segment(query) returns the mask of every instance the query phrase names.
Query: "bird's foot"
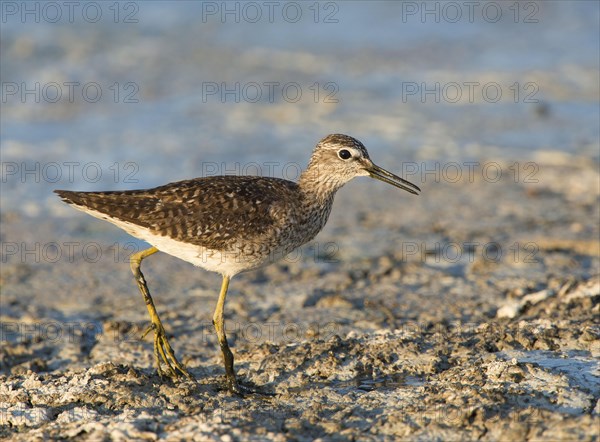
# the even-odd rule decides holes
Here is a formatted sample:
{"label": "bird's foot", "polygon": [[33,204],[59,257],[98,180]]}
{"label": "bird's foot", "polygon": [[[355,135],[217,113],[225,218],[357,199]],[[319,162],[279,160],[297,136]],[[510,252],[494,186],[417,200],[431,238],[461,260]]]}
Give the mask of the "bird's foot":
{"label": "bird's foot", "polygon": [[268,392],[262,391],[256,388],[247,386],[239,383],[235,377],[227,376],[226,379],[226,386],[228,391],[241,397],[252,395],[273,396],[276,395],[272,392]]}
{"label": "bird's foot", "polygon": [[[189,380],[195,381],[195,379],[177,359],[173,350],[169,343],[165,330],[160,321],[157,323],[153,322],[145,332],[143,333],[142,338],[143,339],[148,335],[150,331],[154,330],[154,354],[158,373],[161,378],[168,376],[176,379],[181,377],[181,374]],[[161,360],[167,367],[167,373],[163,370]]]}

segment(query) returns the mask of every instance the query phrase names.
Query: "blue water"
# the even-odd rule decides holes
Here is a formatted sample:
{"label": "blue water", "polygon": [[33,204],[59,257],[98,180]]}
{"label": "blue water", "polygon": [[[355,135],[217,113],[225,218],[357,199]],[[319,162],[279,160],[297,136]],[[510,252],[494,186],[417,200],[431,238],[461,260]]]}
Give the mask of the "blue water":
{"label": "blue water", "polygon": [[[3,162],[1,202],[4,209],[17,210],[24,198],[42,206],[55,204],[48,191],[57,187],[90,189],[150,186],[201,174],[207,161],[227,164],[276,161],[304,165],[314,143],[325,134],[338,131],[352,134],[374,147],[381,158],[400,153],[405,159],[459,158],[464,156],[528,158],[538,150],[557,150],[598,159],[599,133],[599,3],[594,1],[480,2],[469,16],[469,2],[274,2],[272,12],[264,2],[93,2],[103,13],[95,24],[77,8],[70,23],[66,6],[60,1],[61,19],[51,24],[55,11],[48,3],[32,2],[26,7],[39,10],[23,17],[23,2],[5,2],[2,7],[1,40],[2,111],[0,124]],[[87,179],[33,182],[5,166],[74,162],[99,164],[104,173],[99,182]],[[102,99],[92,104],[78,88],[71,102],[64,97],[67,82],[100,84]],[[423,92],[437,84],[457,83],[462,87],[462,99],[457,102]],[[498,84],[503,98],[495,102],[477,90],[473,101],[467,100],[465,82],[483,85]],[[254,102],[249,94],[207,94],[206,85],[232,90],[237,84],[251,92],[254,84],[261,86],[262,97]],[[115,163],[122,169],[131,161],[138,167],[136,184],[114,179],[110,171]],[[54,104],[40,91],[53,82],[60,86],[64,96]],[[298,84],[303,95],[296,101],[283,93],[280,85]],[[13,87],[32,89],[39,82],[40,93],[10,94]],[[267,83],[279,84],[270,97]],[[536,85],[535,94],[528,96],[530,82]],[[417,85],[417,92],[407,95],[407,88]]]}

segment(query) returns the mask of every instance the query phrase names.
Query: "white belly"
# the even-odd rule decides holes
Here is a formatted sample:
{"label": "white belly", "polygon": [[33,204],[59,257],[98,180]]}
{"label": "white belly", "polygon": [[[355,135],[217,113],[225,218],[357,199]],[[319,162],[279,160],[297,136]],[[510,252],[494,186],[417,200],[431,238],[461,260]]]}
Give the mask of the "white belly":
{"label": "white belly", "polygon": [[165,236],[156,235],[147,231],[142,233],[138,230],[134,236],[146,241],[161,251],[169,254],[207,270],[231,277],[241,272],[257,268],[270,262],[269,258],[261,255],[251,256],[243,255],[238,251],[233,251],[225,252],[178,241]]}
{"label": "white belly", "polygon": [[94,217],[108,221],[135,237],[147,242],[161,251],[210,271],[231,277],[241,272],[261,267],[285,256],[284,252],[276,250],[276,251],[262,253],[244,254],[240,250],[225,252],[187,243],[153,233],[148,229],[132,223],[112,218],[105,214],[86,207],[74,205],[78,209],[83,211]]}

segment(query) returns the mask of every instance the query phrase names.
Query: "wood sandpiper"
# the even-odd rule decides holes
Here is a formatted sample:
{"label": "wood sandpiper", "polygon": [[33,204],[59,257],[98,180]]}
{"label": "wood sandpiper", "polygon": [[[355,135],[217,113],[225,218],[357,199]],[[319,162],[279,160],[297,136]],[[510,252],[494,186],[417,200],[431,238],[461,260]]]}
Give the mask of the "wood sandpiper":
{"label": "wood sandpiper", "polygon": [[233,355],[227,341],[224,324],[224,305],[230,279],[238,273],[259,268],[273,262],[314,238],[326,223],[331,210],[336,191],[353,178],[359,176],[370,176],[416,195],[421,190],[415,185],[375,165],[361,142],[347,135],[333,134],[324,138],[316,145],[306,169],[302,173],[297,183],[278,178],[250,176],[222,176],[204,177],[176,182],[146,190],[94,192],[55,191],[65,202],[95,217],[111,222],[133,236],[147,242],[153,246],[131,256],[130,265],[150,315],[151,325],[144,335],[154,330],[154,354],[159,375],[164,375],[161,359],[171,376],[176,377],[180,374],[193,379],[176,357],[171,347],[140,268],[142,260],[158,251],[162,251],[210,271],[220,273],[223,279],[213,319],[224,362],[228,389],[236,393],[243,391],[235,376]]}

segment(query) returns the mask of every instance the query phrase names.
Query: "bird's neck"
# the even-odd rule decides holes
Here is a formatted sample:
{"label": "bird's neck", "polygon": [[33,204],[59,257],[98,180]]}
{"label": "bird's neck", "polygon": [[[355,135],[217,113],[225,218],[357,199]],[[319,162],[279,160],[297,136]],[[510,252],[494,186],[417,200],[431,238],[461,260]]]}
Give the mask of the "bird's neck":
{"label": "bird's neck", "polygon": [[319,167],[310,163],[308,168],[303,171],[299,179],[298,184],[303,193],[309,197],[316,199],[319,203],[332,202],[336,192],[342,187],[344,183],[337,180],[335,174],[328,173],[323,167]]}

